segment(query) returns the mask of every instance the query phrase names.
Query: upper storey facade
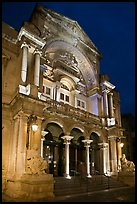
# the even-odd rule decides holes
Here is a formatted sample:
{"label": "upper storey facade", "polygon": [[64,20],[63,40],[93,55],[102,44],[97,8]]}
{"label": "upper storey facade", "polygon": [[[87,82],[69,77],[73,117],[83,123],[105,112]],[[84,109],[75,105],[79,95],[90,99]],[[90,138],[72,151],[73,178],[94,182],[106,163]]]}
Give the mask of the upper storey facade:
{"label": "upper storey facade", "polygon": [[3,41],[2,49],[3,69],[2,86],[3,96],[3,103],[10,103],[17,93],[23,94],[31,97],[33,96],[42,101],[54,103],[67,104],[71,107],[75,108],[80,111],[85,111],[100,118],[103,124],[105,120],[108,126],[117,124],[121,127],[120,110],[120,104],[119,93],[115,90],[115,86],[109,82],[108,76],[100,76],[100,59],[103,57],[95,45],[89,38],[76,21],[74,21],[66,17],[48,9],[40,6],[36,6],[32,15],[29,21],[25,22],[18,32],[4,23],[2,28],[3,34],[2,33]]}

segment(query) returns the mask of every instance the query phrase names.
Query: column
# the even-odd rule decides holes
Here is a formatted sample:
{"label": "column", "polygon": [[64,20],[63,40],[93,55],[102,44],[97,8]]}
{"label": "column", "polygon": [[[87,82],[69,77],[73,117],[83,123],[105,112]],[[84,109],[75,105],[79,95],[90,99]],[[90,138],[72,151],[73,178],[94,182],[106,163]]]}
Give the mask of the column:
{"label": "column", "polygon": [[116,145],[116,140],[113,136],[110,140],[110,148],[111,156],[110,160],[111,164],[111,168],[112,174],[116,174],[117,172],[117,160]]}
{"label": "column", "polygon": [[75,152],[75,171],[77,171],[77,147],[76,145]]}
{"label": "column", "polygon": [[8,175],[9,173],[9,178],[12,178],[14,175],[16,170],[16,166],[17,150],[18,141],[19,129],[19,125],[20,119],[19,115],[16,115],[13,119],[13,132],[10,143],[11,144],[10,147],[10,156],[9,163],[9,167],[8,171],[9,169]]}
{"label": "column", "polygon": [[101,148],[103,155],[102,153],[103,158],[102,156],[103,162],[102,160],[103,168],[103,172],[104,174],[108,174],[109,170],[109,165],[108,161],[109,163],[108,158],[108,143],[100,143],[98,144],[103,146]]}
{"label": "column", "polygon": [[105,116],[109,117],[108,116],[108,100],[107,96],[107,92],[106,88],[103,92],[103,100],[104,108]]}
{"label": "column", "polygon": [[22,57],[22,63],[21,74],[21,78],[23,82],[26,82],[27,74],[27,60],[28,50],[28,46],[25,41],[21,46],[22,50],[23,50]]}
{"label": "column", "polygon": [[87,177],[90,178],[91,177],[90,173],[90,169],[89,156],[89,151],[90,143],[94,141],[92,140],[87,140],[89,139],[85,140],[82,140],[83,143],[84,141],[84,145],[86,148],[86,157],[87,171]]}
{"label": "column", "polygon": [[60,96],[59,93],[60,95],[59,91],[60,87],[61,87],[61,83],[58,81],[56,81],[55,94],[55,101],[60,101]]}
{"label": "column", "polygon": [[15,166],[16,170],[15,169],[16,173],[16,177],[20,177],[21,175],[25,173],[26,159],[26,147],[27,127],[27,123],[28,117],[26,116],[22,113],[20,113],[19,116],[18,130],[17,135],[18,138],[16,150],[16,168]]}
{"label": "column", "polygon": [[113,104],[113,93],[109,93],[109,97],[110,111],[110,117],[113,118],[114,117]]}
{"label": "column", "polygon": [[69,148],[70,140],[74,138],[71,136],[64,136],[60,138],[64,139],[65,149],[65,176],[68,180],[69,179],[71,178],[69,174]]}
{"label": "column", "polygon": [[110,176],[110,153],[109,148],[110,150],[109,140],[108,142],[107,145],[108,143],[107,150],[107,172]]}
{"label": "column", "polygon": [[45,140],[45,135],[49,133],[46,131],[41,131],[41,137],[42,135],[41,140],[41,156],[43,159],[43,143]]}
{"label": "column", "polygon": [[103,95],[101,98],[101,116],[104,116],[103,103]]}
{"label": "column", "polygon": [[43,143],[45,139],[46,138],[41,138],[41,156],[43,159]]}
{"label": "column", "polygon": [[121,161],[120,160],[122,156],[122,147],[124,147],[120,145],[124,143],[121,143],[120,139],[118,137],[117,139],[117,151],[118,165],[118,170],[121,170]]}
{"label": "column", "polygon": [[34,76],[34,85],[39,86],[39,82],[40,72],[40,56],[41,52],[39,50],[35,50],[34,52],[35,58],[35,63]]}
{"label": "column", "polygon": [[91,169],[93,175],[95,172],[95,159],[94,150],[94,146],[92,146],[91,162],[92,166]]}

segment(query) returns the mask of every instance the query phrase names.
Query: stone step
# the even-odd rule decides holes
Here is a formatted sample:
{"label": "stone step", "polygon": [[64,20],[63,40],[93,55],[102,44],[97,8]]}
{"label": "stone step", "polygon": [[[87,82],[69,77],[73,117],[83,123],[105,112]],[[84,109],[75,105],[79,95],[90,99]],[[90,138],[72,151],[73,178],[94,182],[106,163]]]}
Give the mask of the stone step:
{"label": "stone step", "polygon": [[79,177],[72,177],[71,179],[67,179],[63,177],[57,177],[55,178],[54,189],[55,196],[68,195],[82,193],[91,192],[100,190],[104,190],[110,188],[124,187],[125,185],[125,184],[110,177],[109,180],[107,177],[103,176],[95,176],[97,177],[88,178],[84,178],[86,179]]}

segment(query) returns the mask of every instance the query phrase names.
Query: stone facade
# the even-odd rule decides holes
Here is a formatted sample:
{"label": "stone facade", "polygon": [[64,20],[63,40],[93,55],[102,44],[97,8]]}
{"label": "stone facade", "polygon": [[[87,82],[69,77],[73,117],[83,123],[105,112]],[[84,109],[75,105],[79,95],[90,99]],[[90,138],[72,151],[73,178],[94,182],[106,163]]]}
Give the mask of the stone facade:
{"label": "stone facade", "polygon": [[[3,192],[12,196],[17,195],[20,200],[24,195],[27,200],[35,200],[37,196],[49,198],[53,197],[54,181],[54,176],[65,176],[69,178],[73,170],[78,171],[78,165],[83,161],[86,166],[87,176],[90,177],[93,169],[102,174],[117,174],[122,153],[120,143],[123,136],[123,130],[121,126],[120,97],[113,84],[110,83],[107,75],[100,75],[100,62],[102,55],[94,44],[84,32],[77,22],[48,9],[37,5],[29,21],[25,22],[18,32],[13,28],[3,22],[2,27],[2,154]],[[32,150],[35,145],[37,145],[39,157],[43,158],[48,164],[48,171],[39,175],[37,169],[35,174],[28,172],[28,160],[27,153]],[[36,132],[31,129],[34,123],[38,128]],[[28,197],[27,189],[30,189]]]}

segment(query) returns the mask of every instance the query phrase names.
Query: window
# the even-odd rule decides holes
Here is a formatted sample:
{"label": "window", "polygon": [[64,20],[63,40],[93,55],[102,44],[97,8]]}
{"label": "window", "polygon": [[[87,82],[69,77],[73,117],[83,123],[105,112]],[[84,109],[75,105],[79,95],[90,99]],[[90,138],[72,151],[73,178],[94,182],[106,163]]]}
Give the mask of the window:
{"label": "window", "polygon": [[46,87],[46,94],[49,95],[50,95],[50,90],[51,92],[50,88]]}
{"label": "window", "polygon": [[64,101],[69,102],[69,96],[67,95],[62,94],[64,93],[60,93],[60,99]]}
{"label": "window", "polygon": [[77,102],[77,107],[85,109],[85,102],[78,99]]}
{"label": "window", "polygon": [[69,102],[69,97],[70,96],[66,95],[66,101]]}
{"label": "window", "polygon": [[77,106],[80,106],[80,100],[77,100]]}
{"label": "window", "polygon": [[60,93],[60,99],[63,100],[64,100],[64,94],[62,93]]}
{"label": "window", "polygon": [[82,100],[81,103],[82,108],[85,108],[85,104]]}
{"label": "window", "polygon": [[48,96],[52,95],[51,94],[51,88],[44,86],[43,87],[43,93]]}

